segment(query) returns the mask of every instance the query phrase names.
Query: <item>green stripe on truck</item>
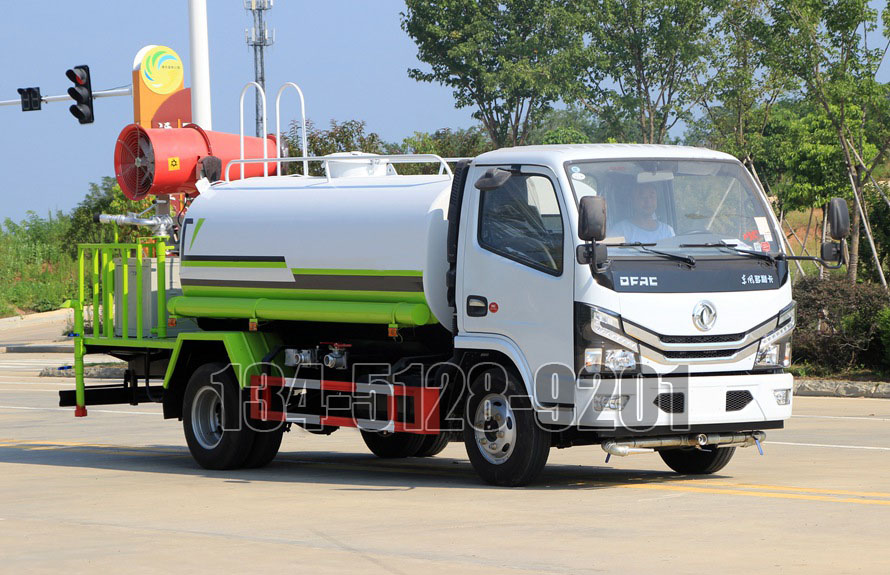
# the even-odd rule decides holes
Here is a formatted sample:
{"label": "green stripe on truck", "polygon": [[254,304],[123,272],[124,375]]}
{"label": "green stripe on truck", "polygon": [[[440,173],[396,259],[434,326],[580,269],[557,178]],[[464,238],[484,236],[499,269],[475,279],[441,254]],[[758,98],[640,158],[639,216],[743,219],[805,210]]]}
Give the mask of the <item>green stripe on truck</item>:
{"label": "green stripe on truck", "polygon": [[203,261],[185,260],[181,262],[181,267],[206,267],[229,268],[287,268],[287,264],[283,261]]}
{"label": "green stripe on truck", "polygon": [[[390,303],[427,303],[423,291],[387,291],[296,289],[293,282],[252,282],[252,283],[262,283],[262,287],[258,286],[238,286],[229,281],[213,281],[213,285],[206,285],[210,280],[192,280],[180,279],[184,296],[207,297],[256,298],[295,300],[377,302]],[[281,284],[281,288],[273,285],[277,283]],[[268,287],[271,283],[273,287]]]}
{"label": "green stripe on truck", "polygon": [[291,268],[292,274],[297,275],[332,276],[385,276],[408,277],[422,277],[422,271],[416,270],[383,270],[361,269],[334,269],[312,268]]}
{"label": "green stripe on truck", "polygon": [[168,311],[174,316],[215,318],[350,323],[414,326],[421,326],[437,322],[426,303],[392,302],[332,301],[267,299],[263,298],[178,296],[171,299],[168,304]]}

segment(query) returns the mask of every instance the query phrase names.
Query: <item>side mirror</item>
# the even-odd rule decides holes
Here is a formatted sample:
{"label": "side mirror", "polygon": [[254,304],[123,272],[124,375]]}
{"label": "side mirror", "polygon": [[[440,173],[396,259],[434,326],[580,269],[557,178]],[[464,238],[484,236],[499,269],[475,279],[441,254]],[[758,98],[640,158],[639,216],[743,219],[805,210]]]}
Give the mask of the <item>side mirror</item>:
{"label": "side mirror", "polygon": [[606,236],[606,229],[607,211],[605,198],[597,196],[586,196],[581,198],[579,206],[579,216],[578,235],[581,240],[588,242],[593,242],[602,241]]}
{"label": "side mirror", "polygon": [[823,242],[821,248],[820,257],[822,261],[834,264],[839,264],[843,262],[843,243]]}
{"label": "side mirror", "polygon": [[491,168],[484,173],[475,183],[475,187],[481,191],[489,191],[503,186],[512,176],[512,172],[498,168]]}
{"label": "side mirror", "polygon": [[850,228],[847,202],[841,198],[833,198],[829,203],[827,216],[828,220],[829,235],[836,241],[840,241],[848,236]]}

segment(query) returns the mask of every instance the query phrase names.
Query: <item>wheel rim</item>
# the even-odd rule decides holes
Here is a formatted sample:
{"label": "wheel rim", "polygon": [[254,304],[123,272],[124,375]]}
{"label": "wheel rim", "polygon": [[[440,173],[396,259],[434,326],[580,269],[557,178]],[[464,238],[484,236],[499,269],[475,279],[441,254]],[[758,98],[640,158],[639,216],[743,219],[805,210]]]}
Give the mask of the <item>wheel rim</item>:
{"label": "wheel rim", "polygon": [[500,394],[489,394],[483,398],[477,407],[473,422],[476,446],[483,457],[489,462],[496,465],[506,462],[510,457],[515,447],[516,435],[516,422],[514,414],[507,398]]}
{"label": "wheel rim", "polygon": [[200,389],[193,400],[191,414],[191,423],[194,436],[202,448],[209,450],[214,448],[222,441],[223,431],[222,404],[221,396],[215,388],[206,385]]}

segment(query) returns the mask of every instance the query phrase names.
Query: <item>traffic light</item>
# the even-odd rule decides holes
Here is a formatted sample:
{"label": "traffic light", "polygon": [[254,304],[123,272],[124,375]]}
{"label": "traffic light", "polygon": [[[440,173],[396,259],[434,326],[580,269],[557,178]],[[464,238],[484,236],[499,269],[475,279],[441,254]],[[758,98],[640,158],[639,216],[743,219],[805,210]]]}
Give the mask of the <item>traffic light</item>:
{"label": "traffic light", "polygon": [[26,112],[29,111],[36,111],[41,109],[42,99],[41,101],[40,87],[31,87],[27,88],[20,88],[17,90],[21,97],[21,103],[22,111]]}
{"label": "traffic light", "polygon": [[68,94],[76,102],[69,109],[72,114],[77,118],[80,124],[88,124],[94,122],[94,116],[93,99],[90,76],[89,67],[85,65],[80,65],[66,71],[66,75],[70,81],[74,82],[74,86],[68,89]]}

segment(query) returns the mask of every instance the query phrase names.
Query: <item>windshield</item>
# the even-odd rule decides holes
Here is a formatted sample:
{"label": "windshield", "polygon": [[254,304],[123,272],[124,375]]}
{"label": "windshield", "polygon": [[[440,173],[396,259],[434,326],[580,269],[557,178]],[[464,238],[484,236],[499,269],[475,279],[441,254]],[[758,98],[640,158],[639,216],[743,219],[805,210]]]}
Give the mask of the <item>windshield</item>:
{"label": "windshield", "polygon": [[634,243],[650,244],[658,249],[687,254],[712,255],[721,242],[740,249],[768,253],[780,253],[779,239],[766,205],[743,166],[737,162],[698,160],[623,160],[578,162],[568,164],[566,168],[577,200],[590,195],[605,197],[607,205],[607,236],[605,242],[611,255],[652,257],[652,254],[638,248],[620,245]]}

